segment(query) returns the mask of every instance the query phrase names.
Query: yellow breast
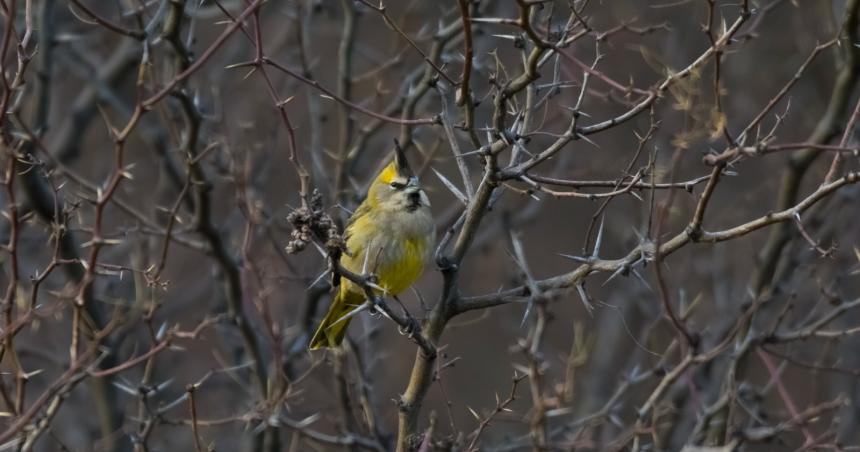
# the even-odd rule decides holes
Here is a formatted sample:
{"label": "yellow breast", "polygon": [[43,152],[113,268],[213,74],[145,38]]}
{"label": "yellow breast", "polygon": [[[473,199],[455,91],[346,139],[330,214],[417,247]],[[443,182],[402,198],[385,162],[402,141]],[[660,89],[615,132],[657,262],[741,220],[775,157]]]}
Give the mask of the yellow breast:
{"label": "yellow breast", "polygon": [[381,263],[378,273],[379,285],[384,288],[392,295],[396,295],[404,291],[416,281],[423,271],[425,260],[427,244],[426,238],[410,238],[395,244],[401,249],[394,253],[393,258]]}
{"label": "yellow breast", "polygon": [[[423,271],[432,236],[407,234],[370,215],[366,215],[350,225],[347,245],[350,255],[342,257],[342,263],[346,269],[358,273],[365,271],[375,274],[378,278],[378,285],[386,290],[389,295],[397,295],[404,291],[418,279]],[[350,290],[361,291],[356,287],[349,287]]]}

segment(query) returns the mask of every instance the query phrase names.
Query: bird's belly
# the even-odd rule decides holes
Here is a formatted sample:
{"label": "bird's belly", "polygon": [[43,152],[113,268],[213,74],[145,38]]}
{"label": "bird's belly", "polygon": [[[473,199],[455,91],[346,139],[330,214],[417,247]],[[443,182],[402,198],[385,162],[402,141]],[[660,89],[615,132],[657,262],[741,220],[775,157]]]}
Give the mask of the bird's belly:
{"label": "bird's belly", "polygon": [[366,246],[358,253],[349,257],[345,256],[342,262],[348,270],[358,273],[373,273],[378,279],[377,284],[386,290],[389,295],[397,295],[407,289],[422,273],[432,237],[406,237],[389,234],[379,234],[366,242]]}
{"label": "bird's belly", "polygon": [[376,273],[379,279],[378,284],[391,294],[396,295],[402,292],[418,279],[422,272],[426,258],[427,238],[422,237],[402,240],[397,244],[390,247],[390,251],[381,253],[385,257],[379,261],[378,269]]}

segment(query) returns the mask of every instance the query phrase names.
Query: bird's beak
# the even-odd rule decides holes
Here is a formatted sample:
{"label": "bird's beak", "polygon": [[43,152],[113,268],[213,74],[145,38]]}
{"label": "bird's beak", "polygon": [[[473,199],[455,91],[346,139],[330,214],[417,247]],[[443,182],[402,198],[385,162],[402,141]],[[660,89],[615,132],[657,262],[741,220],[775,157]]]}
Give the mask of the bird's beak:
{"label": "bird's beak", "polygon": [[409,204],[407,208],[411,211],[422,205],[429,205],[429,202],[421,189],[416,177],[413,176],[409,181],[407,186],[404,191],[407,197]]}

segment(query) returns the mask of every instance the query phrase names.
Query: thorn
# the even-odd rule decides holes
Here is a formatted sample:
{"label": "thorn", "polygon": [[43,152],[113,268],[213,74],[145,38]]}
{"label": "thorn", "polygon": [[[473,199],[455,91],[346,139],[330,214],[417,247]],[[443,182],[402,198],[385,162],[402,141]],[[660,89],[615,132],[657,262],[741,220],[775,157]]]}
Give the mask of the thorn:
{"label": "thorn", "polygon": [[627,265],[622,265],[615,271],[603,282],[602,286],[604,286],[614,279],[619,275],[624,274],[625,270],[627,269]]}
{"label": "thorn", "polygon": [[477,412],[469,406],[467,404],[467,408],[470,412],[476,419],[476,420],[480,421],[481,419]]}
{"label": "thorn", "polygon": [[524,312],[524,314],[521,320],[520,327],[521,328],[524,326],[525,322],[530,314],[533,304],[532,300],[530,298],[528,303]]}
{"label": "thorn", "polygon": [[185,401],[188,397],[188,392],[184,392],[176,399],[163,406],[158,407],[158,414],[164,414],[168,412]]}
{"label": "thorn", "polygon": [[327,275],[330,273],[330,269],[326,269],[308,286],[308,290],[309,289],[313,287],[321,280]]}
{"label": "thorn", "polygon": [[555,253],[556,255],[582,263],[588,263],[589,259],[584,257],[559,253]]}
{"label": "thorn", "polygon": [[599,258],[599,255],[602,243],[605,216],[601,216],[600,224],[595,242],[594,248],[592,254],[591,258]]}
{"label": "thorn", "polygon": [[477,155],[483,154],[487,152],[484,148],[480,148],[472,151],[464,152],[463,152],[459,154],[460,157],[464,157],[479,154]]}
{"label": "thorn", "polygon": [[157,332],[155,337],[158,342],[162,341],[165,335],[167,328],[167,323],[165,322],[163,323],[162,323]]}
{"label": "thorn", "polygon": [[638,278],[647,289],[653,293],[654,289],[650,286],[641,274],[634,268],[635,269],[631,269],[632,273]]}
{"label": "thorn", "polygon": [[468,203],[468,199],[463,192],[458,189],[455,185],[446,178],[434,168],[431,168],[434,173],[448,189],[457,199],[465,205],[469,204]]}
{"label": "thorn", "polygon": [[359,313],[368,309],[372,306],[371,301],[365,301],[363,304],[350,311],[343,316],[338,319],[329,326],[329,328],[353,317]]}
{"label": "thorn", "polygon": [[304,419],[297,422],[296,427],[298,429],[302,429],[308,427],[312,424],[316,422],[322,415],[322,414],[318,412],[311,415]]}
{"label": "thorn", "polygon": [[123,392],[128,394],[132,396],[137,396],[139,392],[135,389],[129,386],[115,380],[111,382],[113,383],[112,384]]}
{"label": "thorn", "polygon": [[38,369],[29,373],[25,373],[21,376],[24,380],[28,380],[34,376],[41,374],[44,370],[45,369]]}
{"label": "thorn", "polygon": [[385,296],[389,295],[389,294],[388,290],[374,283],[368,281],[367,285],[371,288],[380,292]]}
{"label": "thorn", "polygon": [[247,62],[242,62],[229,65],[225,66],[225,69],[231,69],[244,67],[253,66],[255,63],[252,61],[245,61]]}
{"label": "thorn", "polygon": [[257,71],[257,67],[253,67],[243,76],[242,81],[246,80]]}
{"label": "thorn", "polygon": [[282,107],[286,105],[291,101],[293,100],[295,96],[291,96],[286,99],[278,102],[277,105],[278,108]]}
{"label": "thorn", "polygon": [[250,361],[243,363],[233,366],[215,370],[215,372],[222,373],[229,373],[233,372],[237,370],[240,370],[251,367],[254,364]]}
{"label": "thorn", "polygon": [[522,123],[521,122],[524,115],[523,115],[522,111],[517,111],[513,122],[509,128],[509,133],[515,136],[518,135],[521,130]]}
{"label": "thorn", "polygon": [[597,148],[600,149],[600,146],[592,140],[586,136],[582,134],[577,132],[576,135],[579,138],[583,140]]}
{"label": "thorn", "polygon": [[173,382],[173,378],[171,378],[157,385],[156,385],[153,391],[153,393],[158,393],[170,386]]}
{"label": "thorn", "polygon": [[325,251],[321,246],[314,241],[311,241],[323,258],[326,258],[327,256],[326,252]]}
{"label": "thorn", "polygon": [[593,312],[594,308],[590,301],[587,293],[584,287],[584,284],[581,283],[576,285],[576,288],[587,311],[593,318]]}

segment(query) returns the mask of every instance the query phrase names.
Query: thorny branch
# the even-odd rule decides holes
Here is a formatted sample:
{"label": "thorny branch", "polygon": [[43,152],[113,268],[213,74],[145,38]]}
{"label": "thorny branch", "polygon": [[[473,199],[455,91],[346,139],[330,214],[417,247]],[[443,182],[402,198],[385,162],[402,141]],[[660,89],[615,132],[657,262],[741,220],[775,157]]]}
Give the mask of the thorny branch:
{"label": "thorny branch", "polygon": [[[2,0],[0,47],[0,263],[0,450],[306,450],[737,450],[764,441],[800,450],[850,448],[860,443],[855,427],[860,416],[860,362],[855,353],[860,334],[858,211],[860,176],[857,84],[860,68],[860,2],[710,1],[618,5],[609,1],[457,0],[442,2],[212,0],[127,2]],[[386,294],[373,271],[357,273],[342,267],[344,222],[366,193],[367,184],[386,160],[394,136],[413,162],[434,206],[440,238],[425,276],[410,293]],[[306,352],[307,342],[332,290],[344,278],[363,289],[367,301],[353,310],[347,345],[332,353]]]}

